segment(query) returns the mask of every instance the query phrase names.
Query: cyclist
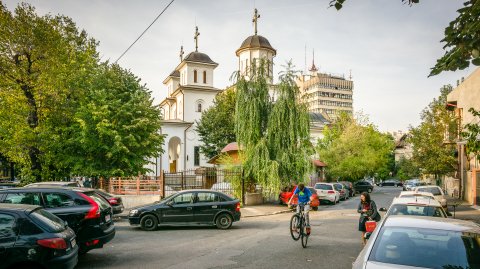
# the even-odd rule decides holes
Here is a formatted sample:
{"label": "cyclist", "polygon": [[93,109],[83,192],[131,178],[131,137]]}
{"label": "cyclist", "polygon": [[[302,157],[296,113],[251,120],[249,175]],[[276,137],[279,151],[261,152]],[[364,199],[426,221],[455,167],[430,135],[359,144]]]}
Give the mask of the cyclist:
{"label": "cyclist", "polygon": [[288,205],[291,205],[291,203],[294,197],[298,197],[297,213],[300,213],[300,203],[304,204],[304,212],[306,220],[307,233],[309,234],[310,233],[309,212],[310,207],[310,203],[313,199],[313,197],[311,192],[308,188],[307,189],[303,183],[300,183],[296,188],[293,194],[288,203]]}

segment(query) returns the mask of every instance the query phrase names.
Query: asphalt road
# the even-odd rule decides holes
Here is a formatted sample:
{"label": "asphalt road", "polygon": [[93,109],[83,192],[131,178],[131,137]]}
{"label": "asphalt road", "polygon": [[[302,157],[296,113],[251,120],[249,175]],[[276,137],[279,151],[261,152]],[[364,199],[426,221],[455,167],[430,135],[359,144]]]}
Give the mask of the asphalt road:
{"label": "asphalt road", "polygon": [[[358,215],[356,211],[359,200],[357,196],[337,205],[320,206],[319,211],[311,213],[312,232],[306,249],[302,248],[300,241],[293,241],[289,233],[289,221],[292,214],[281,214],[277,215],[244,219],[234,224],[231,229],[224,231],[206,227],[176,228],[162,228],[153,232],[146,232],[134,227],[130,227],[127,221],[120,221],[116,223],[117,233],[115,238],[102,249],[94,250],[79,258],[78,268],[233,268],[351,268],[352,263],[362,248],[360,234],[358,230]],[[400,192],[402,188],[386,187],[377,187],[371,195],[378,207],[389,206],[393,198]]]}

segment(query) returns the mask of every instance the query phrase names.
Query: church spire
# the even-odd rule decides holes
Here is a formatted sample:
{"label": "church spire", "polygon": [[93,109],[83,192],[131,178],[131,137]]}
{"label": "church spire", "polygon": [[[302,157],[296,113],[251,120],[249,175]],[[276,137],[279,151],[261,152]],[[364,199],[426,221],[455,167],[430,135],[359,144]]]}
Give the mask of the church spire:
{"label": "church spire", "polygon": [[311,72],[317,72],[318,70],[315,65],[314,60],[315,56],[314,55],[314,49],[313,51],[312,65],[311,68],[308,70]]}
{"label": "church spire", "polygon": [[252,21],[254,24],[254,32],[256,36],[257,34],[257,27],[258,19],[260,18],[260,14],[258,14],[258,11],[255,7],[254,11],[254,15]]}
{"label": "church spire", "polygon": [[195,29],[194,39],[195,41],[195,51],[198,52],[198,37],[200,34],[198,31],[198,26],[196,26]]}

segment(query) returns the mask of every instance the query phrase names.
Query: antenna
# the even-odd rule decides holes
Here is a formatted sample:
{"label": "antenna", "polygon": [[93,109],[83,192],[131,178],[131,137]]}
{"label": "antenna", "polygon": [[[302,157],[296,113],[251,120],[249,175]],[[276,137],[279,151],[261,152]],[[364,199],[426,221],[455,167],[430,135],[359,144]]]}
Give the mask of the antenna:
{"label": "antenna", "polygon": [[352,80],[353,76],[352,78],[352,71],[350,68],[349,73],[349,80]]}

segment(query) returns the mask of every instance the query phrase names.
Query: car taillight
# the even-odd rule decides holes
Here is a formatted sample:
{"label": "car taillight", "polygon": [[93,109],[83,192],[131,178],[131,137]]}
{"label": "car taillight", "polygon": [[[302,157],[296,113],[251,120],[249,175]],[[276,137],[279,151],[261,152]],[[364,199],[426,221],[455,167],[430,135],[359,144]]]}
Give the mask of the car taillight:
{"label": "car taillight", "polygon": [[48,239],[43,239],[37,240],[37,244],[47,248],[56,249],[67,249],[67,245],[64,239],[62,238],[52,238]]}
{"label": "car taillight", "polygon": [[96,240],[88,241],[84,244],[87,246],[92,246],[97,245],[100,241],[98,239],[94,239]]}
{"label": "car taillight", "polygon": [[86,213],[85,219],[92,219],[99,218],[100,216],[100,210],[98,204],[91,198],[87,195],[83,193],[79,192],[78,194],[81,196],[90,203],[91,207],[87,214]]}
{"label": "car taillight", "polygon": [[326,193],[330,194],[334,194],[336,192],[332,190],[330,190]]}
{"label": "car taillight", "polygon": [[239,201],[236,205],[235,211],[238,212],[240,212],[240,205]]}
{"label": "car taillight", "polygon": [[111,198],[107,201],[109,201],[110,205],[117,205],[118,204],[118,200],[115,198]]}

